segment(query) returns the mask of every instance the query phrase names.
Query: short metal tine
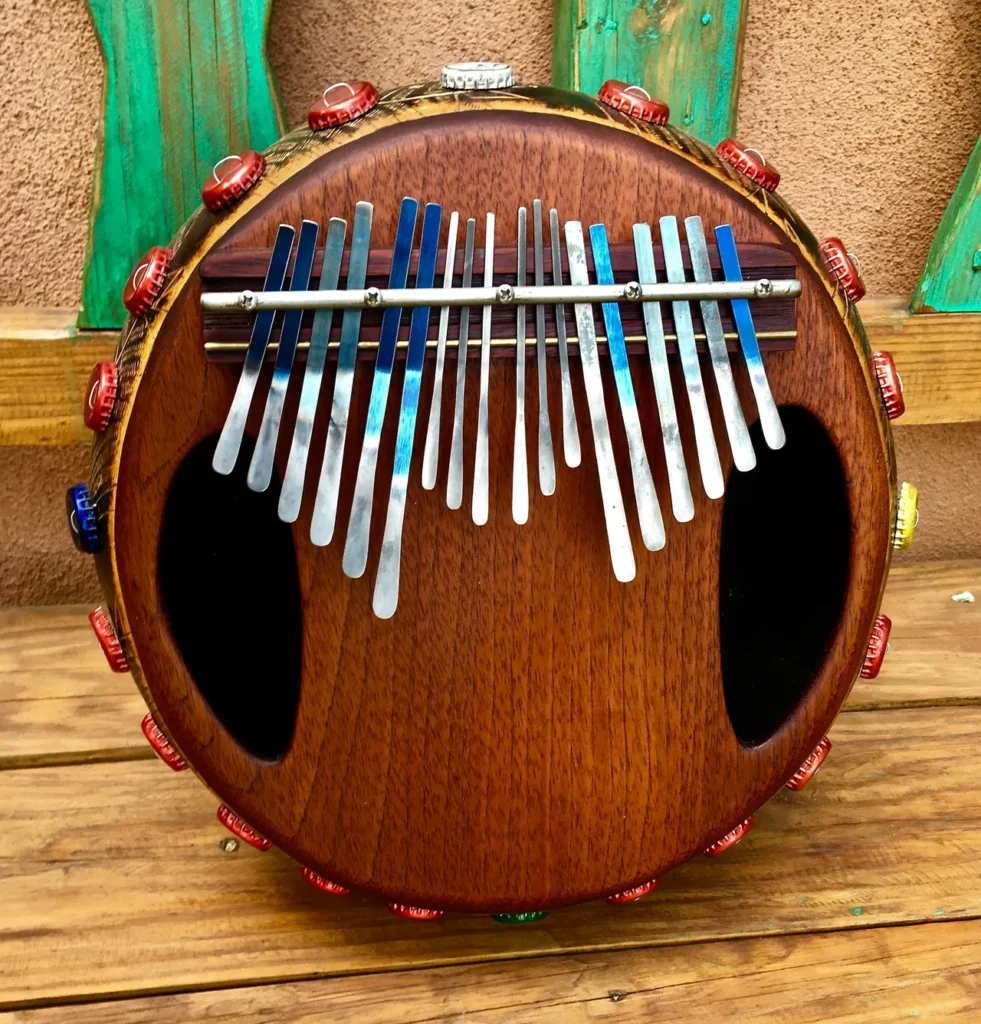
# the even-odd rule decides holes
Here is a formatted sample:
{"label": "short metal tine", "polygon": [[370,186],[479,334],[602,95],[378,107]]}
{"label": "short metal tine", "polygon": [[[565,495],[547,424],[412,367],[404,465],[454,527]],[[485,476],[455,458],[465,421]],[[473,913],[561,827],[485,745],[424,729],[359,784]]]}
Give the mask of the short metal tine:
{"label": "short metal tine", "polygon": [[[389,500],[373,596],[373,611],[379,618],[386,619],[394,615],[398,602],[402,533],[411,460],[421,387],[431,307],[416,307],[412,314]],[[433,284],[438,253],[442,208],[439,204],[431,203],[425,206],[416,281],[416,287],[431,288]]]}
{"label": "short metal tine", "polygon": [[[661,550],[666,542],[664,525],[644,442],[631,375],[620,311],[617,303],[603,303],[602,307],[608,346],[627,442],[641,534],[646,548],[651,551]],[[595,272],[598,284],[614,284],[614,277],[606,229],[602,223],[590,226],[589,232]]]}
{"label": "short metal tine", "polygon": [[[303,309],[289,310],[284,316],[277,355],[257,440],[247,477],[247,485],[254,491],[265,491],[270,485],[284,406],[302,321]],[[313,221],[305,220],[301,224],[290,287],[290,291],[304,291],[308,288],[320,225]]]}
{"label": "short metal tine", "polygon": [[[765,371],[749,303],[746,299],[731,299],[732,311],[758,409],[764,438],[771,449],[779,449],[785,445],[786,437],[779,411],[772,394]],[[743,281],[738,253],[731,226],[726,224],[715,228],[716,241],[726,281]]]}
{"label": "short metal tine", "polygon": [[[719,498],[724,492],[724,481],[700,369],[690,308],[688,301],[673,301],[672,306],[679,351],[691,411],[703,489],[709,498]],[[659,224],[668,282],[681,283],[686,280],[676,216],[661,217]]]}
{"label": "short metal tine", "polygon": [[[756,458],[749,432],[736,389],[717,300],[701,300],[700,305],[707,342],[735,466],[742,472],[755,468]],[[713,281],[701,216],[692,216],[685,219],[685,225],[695,282],[706,283]]]}
{"label": "short metal tine", "polygon": [[[596,459],[614,575],[620,582],[627,582],[635,578],[636,568],[613,452],[612,442],[607,417],[592,308],[591,304],[575,304],[581,363],[592,428]],[[565,237],[569,260],[570,278],[573,284],[589,284],[583,230],[580,222],[568,221],[565,225]]]}
{"label": "short metal tine", "polygon": [[[455,401],[447,485],[447,504],[450,509],[459,509],[463,501],[463,436],[464,406],[469,335],[470,307],[462,307],[457,352]],[[463,271],[461,287],[468,289],[472,286],[473,259],[475,242],[476,220],[472,218],[467,220]]]}
{"label": "short metal tine", "polygon": [[[450,307],[445,306],[440,309],[440,316],[433,387],[424,450],[422,468],[422,485],[424,489],[431,490],[435,488],[437,476],[442,394],[446,345],[449,322]],[[459,221],[459,214],[455,210],[450,216],[444,268],[443,285],[445,289],[452,289]]]}
{"label": "short metal tine", "polygon": [[[528,474],[525,411],[526,333],[527,326],[526,307],[520,305],[516,310],[516,411],[514,441],[512,501],[512,514],[515,523],[522,524],[528,521],[529,504]],[[520,287],[526,285],[527,229],[527,212],[525,206],[518,209],[516,285]]]}
{"label": "short metal tine", "polygon": [[[272,331],[276,314],[273,310],[264,310],[257,313],[238,384],[213,457],[213,469],[220,474],[227,475],[233,471],[240,451],[249,411]],[[282,289],[295,236],[294,228],[285,224],[280,224],[263,286],[264,291],[277,291]]]}
{"label": "short metal tine", "polygon": [[[321,387],[334,310],[322,309],[315,312],[293,437],[278,504],[278,515],[283,522],[294,522],[298,517],[301,505],[309,450]],[[319,286],[324,289],[334,289],[337,285],[345,241],[346,220],[333,217],[329,222]]]}
{"label": "short metal tine", "polygon": [[[688,522],[694,518],[694,507],[681,439],[666,350],[663,322],[660,305],[656,302],[646,302],[642,304],[649,356],[660,423],[674,516],[678,522]],[[633,229],[639,284],[656,284],[656,273],[651,230],[647,223],[637,223]]]}
{"label": "short metal tine", "polygon": [[[553,446],[548,407],[547,359],[545,323],[545,306],[540,303],[535,305],[537,348],[536,353],[539,400],[538,457],[540,489],[545,496],[554,494],[556,483]],[[536,199],[533,204],[534,260],[535,286],[539,288],[544,287],[543,211],[542,200]]]}
{"label": "short metal tine", "polygon": [[[382,323],[363,442],[341,568],[348,577],[357,578],[364,574],[367,563],[375,473],[402,312],[401,307],[391,307],[384,312]],[[407,197],[402,200],[390,273],[390,288],[404,288],[407,281],[418,209],[418,200]]]}
{"label": "short metal tine", "polygon": [[[346,310],[343,315],[328,429],[318,482],[310,530],[313,545],[323,546],[331,542],[335,531],[337,507],[361,325],[361,310]],[[347,280],[348,291],[364,289],[370,244],[373,209],[371,203],[357,203],[354,219]]]}
{"label": "short metal tine", "polygon": [[[492,322],[491,321],[492,306],[483,306],[480,364],[480,384],[472,507],[472,520],[477,525],[487,524],[489,513],[489,425],[488,420],[489,378]],[[495,235],[495,215],[487,212],[486,219],[484,261],[484,287],[493,287]]]}
{"label": "short metal tine", "polygon": [[[571,468],[578,467],[581,462],[581,453],[569,366],[567,333],[564,304],[555,305],[556,330],[560,369],[563,430],[563,446],[565,462]],[[558,287],[563,285],[561,255],[561,244],[559,222],[557,210],[552,208],[549,215],[553,284]]]}

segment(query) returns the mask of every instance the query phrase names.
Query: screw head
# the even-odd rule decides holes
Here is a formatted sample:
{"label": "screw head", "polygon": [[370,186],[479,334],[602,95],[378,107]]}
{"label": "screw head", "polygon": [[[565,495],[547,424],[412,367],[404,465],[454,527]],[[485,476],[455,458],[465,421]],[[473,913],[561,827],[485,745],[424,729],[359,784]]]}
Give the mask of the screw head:
{"label": "screw head", "polygon": [[635,281],[630,281],[624,288],[624,295],[627,300],[634,301],[639,301],[642,293],[640,284]]}
{"label": "screw head", "polygon": [[498,301],[505,304],[513,302],[514,298],[514,288],[509,284],[503,284],[498,287],[497,295]]}
{"label": "screw head", "polygon": [[254,310],[257,306],[257,298],[254,292],[250,290],[244,290],[241,294],[239,302],[243,309],[250,311]]}
{"label": "screw head", "polygon": [[376,287],[372,287],[366,290],[365,301],[370,306],[377,306],[380,304],[382,296],[380,290]]}
{"label": "screw head", "polygon": [[772,294],[773,290],[773,283],[768,279],[763,278],[758,282],[755,289],[757,297],[766,297]]}

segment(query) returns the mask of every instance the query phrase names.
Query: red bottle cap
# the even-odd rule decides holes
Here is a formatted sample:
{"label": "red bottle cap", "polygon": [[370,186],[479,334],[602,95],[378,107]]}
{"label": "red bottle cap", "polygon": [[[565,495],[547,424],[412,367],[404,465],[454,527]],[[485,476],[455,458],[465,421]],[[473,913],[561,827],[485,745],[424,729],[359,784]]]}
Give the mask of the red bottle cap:
{"label": "red bottle cap", "polygon": [[754,826],[753,818],[749,817],[720,839],[709,846],[704,852],[704,856],[711,857],[717,856],[736,844],[750,832]]}
{"label": "red bottle cap", "polygon": [[415,920],[430,921],[438,920],[444,916],[445,911],[418,907],[395,902],[392,902],[387,905],[391,912],[399,916]]}
{"label": "red bottle cap", "polygon": [[599,90],[598,97],[602,103],[634,118],[658,125],[667,123],[670,111],[668,105],[656,98],[650,96],[648,92],[640,86],[630,85],[618,80],[607,80]]}
{"label": "red bottle cap", "polygon": [[317,131],[352,121],[364,115],[379,103],[379,95],[377,89],[368,81],[355,81],[350,83],[344,82],[335,83],[326,89],[321,98],[309,109],[308,122],[311,129]]}
{"label": "red bottle cap", "polygon": [[150,712],[142,720],[142,730],[149,743],[158,757],[174,771],[183,771],[188,767],[187,763],[159,728]]}
{"label": "red bottle cap", "polygon": [[881,669],[887,650],[892,623],[887,615],[879,614],[874,624],[860,675],[863,679],[873,679],[877,677]]}
{"label": "red bottle cap", "polygon": [[839,238],[833,237],[824,240],[819,247],[828,271],[839,283],[847,298],[852,302],[858,302],[867,292],[852,258],[846,251],[843,243]]}
{"label": "red bottle cap", "polygon": [[226,805],[222,804],[218,807],[217,816],[218,820],[234,835],[263,853],[271,848],[271,842],[263,837],[250,825],[232,811]]}
{"label": "red bottle cap", "polygon": [[724,161],[769,192],[775,191],[780,181],[780,173],[772,164],[768,162],[758,150],[742,146],[737,140],[729,138],[719,143],[716,149],[718,156]]}
{"label": "red bottle cap", "polygon": [[108,425],[115,403],[118,387],[118,367],[114,360],[106,360],[98,363],[94,366],[88,381],[83,408],[83,419],[87,427],[96,432],[103,432]]}
{"label": "red bottle cap", "polygon": [[301,871],[302,877],[310,884],[322,891],[334,895],[345,896],[350,894],[350,889],[329,880],[304,866]]}
{"label": "red bottle cap", "polygon": [[122,303],[132,316],[139,317],[150,309],[162,290],[174,254],[170,249],[162,246],[154,246],[145,253],[128,279],[123,292]]}
{"label": "red bottle cap", "polygon": [[873,352],[873,367],[879,384],[889,420],[893,420],[902,416],[905,411],[902,380],[889,352]]}
{"label": "red bottle cap", "polygon": [[89,620],[109,665],[112,671],[122,673],[129,671],[128,663],[114,627],[108,615],[101,606],[94,609],[89,615]]}
{"label": "red bottle cap", "polygon": [[786,788],[795,791],[801,790],[818,771],[831,749],[831,741],[825,736],[786,784]]}
{"label": "red bottle cap", "polygon": [[250,190],[259,180],[265,168],[265,160],[262,155],[252,150],[245,150],[240,154],[230,155],[218,162],[213,169],[212,176],[203,184],[201,192],[203,202],[212,212],[217,212],[231,205]]}
{"label": "red bottle cap", "polygon": [[659,879],[653,879],[647,882],[611,896],[605,897],[608,903],[616,905],[636,901],[654,889],[659,885]]}

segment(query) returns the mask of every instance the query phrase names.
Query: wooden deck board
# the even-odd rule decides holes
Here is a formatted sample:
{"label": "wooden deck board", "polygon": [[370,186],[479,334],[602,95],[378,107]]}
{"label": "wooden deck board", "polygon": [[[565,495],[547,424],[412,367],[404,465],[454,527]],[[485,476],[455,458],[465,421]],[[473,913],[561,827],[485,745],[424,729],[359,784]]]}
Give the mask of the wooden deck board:
{"label": "wooden deck board", "polygon": [[0,1010],[24,1004],[215,987],[542,955],[697,943],[704,941],[981,917],[981,807],[976,797],[981,774],[981,707],[874,711],[842,716],[831,733],[836,746],[818,778],[801,794],[781,790],[757,816],[757,828],[743,843],[716,861],[699,857],[667,876],[661,889],[637,904],[614,908],[603,902],[559,910],[537,925],[507,928],[487,918],[455,914],[429,926],[395,918],[374,899],[322,895],[301,880],[294,864],[281,853],[223,852],[213,799],[189,772],[175,775],[158,763],[97,764],[0,772],[0,805],[4,810],[0,849]]}

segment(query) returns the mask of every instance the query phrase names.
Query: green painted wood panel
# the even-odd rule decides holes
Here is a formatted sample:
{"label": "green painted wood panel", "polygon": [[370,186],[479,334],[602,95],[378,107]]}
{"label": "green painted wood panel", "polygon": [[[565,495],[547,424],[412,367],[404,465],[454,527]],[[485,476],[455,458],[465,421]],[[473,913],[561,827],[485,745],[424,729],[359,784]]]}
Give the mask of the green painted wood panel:
{"label": "green painted wood panel", "polygon": [[942,218],[929,251],[920,280],[912,298],[910,308],[912,312],[981,312],[981,138],[970,157],[966,168]]}
{"label": "green painted wood panel", "polygon": [[606,79],[614,78],[643,86],[653,95],[670,104],[672,123],[713,145],[735,132],[746,0],[629,0],[554,0],[552,84],[595,94]]}
{"label": "green painted wood panel", "polygon": [[271,0],[88,0],[106,64],[104,124],[95,171],[79,324],[83,328],[117,328],[127,316],[120,300],[126,277],[142,253],[153,244],[166,244],[200,202],[200,188],[216,161],[245,147],[264,149],[283,134],[282,104],[265,53]]}

